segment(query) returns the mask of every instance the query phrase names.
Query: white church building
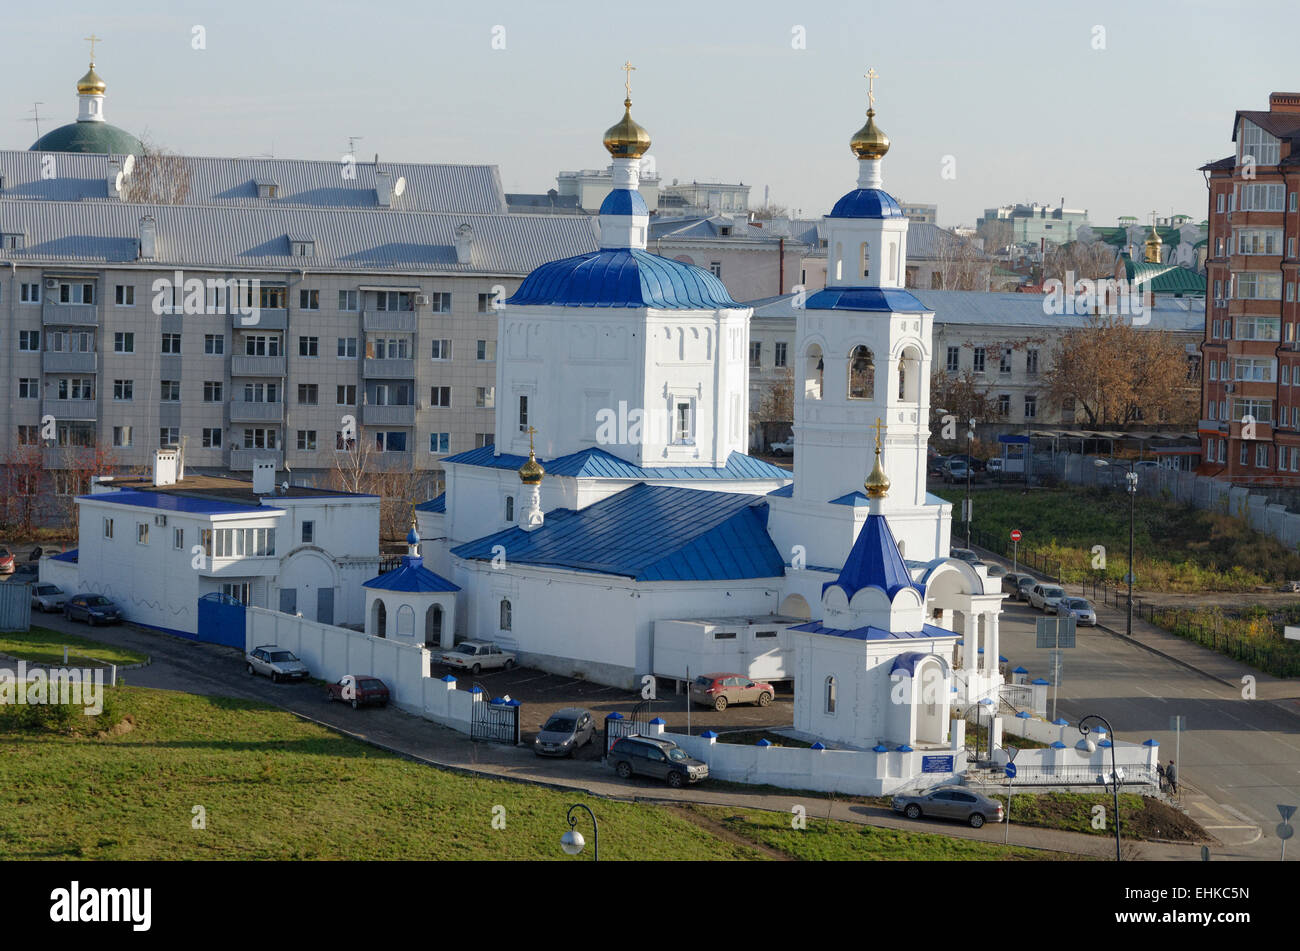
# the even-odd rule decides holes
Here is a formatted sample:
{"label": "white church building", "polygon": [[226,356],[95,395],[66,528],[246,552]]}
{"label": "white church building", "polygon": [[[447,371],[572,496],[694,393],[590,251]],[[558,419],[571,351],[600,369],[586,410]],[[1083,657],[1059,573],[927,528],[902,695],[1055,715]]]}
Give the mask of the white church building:
{"label": "white church building", "polygon": [[[997,695],[1000,587],[980,569],[948,556],[952,506],[925,490],[933,314],[904,288],[908,219],[882,185],[882,160],[889,146],[871,111],[850,145],[860,164],[857,183],[823,219],[829,254],[827,288],[809,297],[797,320],[794,473],[747,456],[749,309],[734,301],[721,281],[706,270],[646,252],[649,212],[637,189],[649,134],[631,118],[629,97],[622,120],[605,134],[614,187],[600,208],[601,249],[543,265],[530,275],[500,313],[495,444],[446,458],[446,493],[416,508],[424,568],[447,580],[442,645],[467,637],[491,639],[531,666],[625,688],[639,686],[647,675],[679,681],[696,672],[727,671],[794,682],[796,730],[846,747],[869,748],[881,743],[946,747],[950,707]],[[961,638],[972,665],[957,667]]]}

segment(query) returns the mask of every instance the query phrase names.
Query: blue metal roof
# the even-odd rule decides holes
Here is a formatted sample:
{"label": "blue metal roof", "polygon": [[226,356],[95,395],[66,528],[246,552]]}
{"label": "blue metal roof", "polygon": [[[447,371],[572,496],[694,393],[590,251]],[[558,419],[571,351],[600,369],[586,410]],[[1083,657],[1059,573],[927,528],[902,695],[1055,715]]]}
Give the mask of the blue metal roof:
{"label": "blue metal roof", "polygon": [[543,264],[532,271],[517,291],[506,303],[510,305],[553,305],[557,306],[686,309],[740,308],[718,277],[701,268],[633,248],[607,248]]}
{"label": "blue metal roof", "polygon": [[446,509],[446,498],[445,492],[433,498],[415,506],[417,511],[421,511],[435,513],[445,513]]}
{"label": "blue metal roof", "polygon": [[794,485],[792,481],[791,483],[773,490],[767,493],[768,496],[787,498],[791,498],[793,494]]}
{"label": "blue metal roof", "polygon": [[[679,466],[671,467],[639,467],[602,449],[591,448],[550,460],[538,459],[544,466],[548,475],[581,478],[601,478],[643,480],[686,479],[715,480],[766,480],[791,478],[790,471],[738,452],[732,452],[723,468]],[[446,457],[442,462],[516,470],[527,461],[527,457],[504,453],[496,456],[494,445],[490,445]]]}
{"label": "blue metal roof", "polygon": [[863,640],[939,638],[957,638],[956,633],[928,624],[923,624],[921,631],[903,631],[893,632],[874,626],[867,626],[849,630],[845,630],[826,626],[820,621],[813,621],[788,629],[795,631],[828,635]]}
{"label": "blue metal roof", "polygon": [[823,592],[833,585],[840,587],[850,601],[860,589],[870,586],[882,589],[891,600],[902,588],[915,587],[884,515],[869,514],[836,581],[823,584]]}
{"label": "blue metal roof", "polygon": [[225,515],[229,514],[260,515],[283,514],[283,509],[227,502],[168,493],[122,489],[109,492],[82,495],[78,498],[201,516]]}
{"label": "blue metal roof", "polygon": [[606,196],[599,210],[600,216],[649,216],[649,209],[639,191],[628,189],[614,189]]}
{"label": "blue metal roof", "polygon": [[901,218],[906,217],[897,201],[886,192],[880,189],[865,189],[859,188],[846,194],[838,200],[827,217],[834,218]]}
{"label": "blue metal roof", "polygon": [[890,669],[890,673],[901,670],[905,671],[910,675],[914,675],[916,666],[927,654],[914,651],[901,654],[896,657]]}
{"label": "blue metal roof", "polygon": [[901,289],[886,289],[878,287],[828,287],[808,297],[804,306],[810,310],[844,310],[878,312],[929,312],[929,308],[909,292]]}
{"label": "blue metal roof", "polygon": [[363,586],[372,589],[405,592],[453,592],[461,590],[459,586],[424,567],[420,557],[404,556],[402,566],[364,582]]}
{"label": "blue metal roof", "polygon": [[784,570],[783,560],[766,531],[768,504],[755,496],[640,483],[580,510],[558,509],[546,514],[543,526],[528,533],[516,527],[455,547],[451,553],[463,559],[491,560],[494,546],[504,545],[511,563],[562,568],[629,577],[639,581],[696,581],[782,577]]}
{"label": "blue metal roof", "polygon": [[869,504],[869,500],[863,492],[859,491],[855,491],[828,501],[831,504],[848,505],[857,507]]}
{"label": "blue metal roof", "polygon": [[63,562],[78,563],[78,549],[74,548],[64,552],[51,556],[51,560],[57,560]]}

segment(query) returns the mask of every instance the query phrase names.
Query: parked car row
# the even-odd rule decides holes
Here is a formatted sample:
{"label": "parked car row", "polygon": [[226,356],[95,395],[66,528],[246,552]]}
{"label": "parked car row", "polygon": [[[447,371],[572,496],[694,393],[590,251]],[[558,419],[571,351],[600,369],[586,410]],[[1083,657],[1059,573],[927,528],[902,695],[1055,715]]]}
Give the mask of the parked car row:
{"label": "parked car row", "polygon": [[1077,624],[1085,626],[1096,626],[1098,622],[1095,608],[1087,599],[1067,595],[1062,587],[1037,580],[1031,575],[1017,572],[1004,575],[1002,582],[1002,590],[1010,599],[1027,603],[1032,607],[1048,614],[1057,614],[1061,616],[1074,616]]}

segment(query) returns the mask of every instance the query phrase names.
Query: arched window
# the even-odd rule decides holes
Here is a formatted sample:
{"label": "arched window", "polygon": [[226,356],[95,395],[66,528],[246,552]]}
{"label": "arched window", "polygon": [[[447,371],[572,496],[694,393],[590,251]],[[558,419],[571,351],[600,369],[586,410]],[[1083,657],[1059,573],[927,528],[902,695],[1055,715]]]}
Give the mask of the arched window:
{"label": "arched window", "polygon": [[849,360],[848,398],[853,399],[872,399],[874,394],[874,360],[870,349],[860,344],[852,350]]}
{"label": "arched window", "polygon": [[816,344],[811,344],[808,349],[804,361],[803,375],[804,395],[807,399],[819,400],[823,398],[824,368],[823,354],[820,346]]}
{"label": "arched window", "polygon": [[441,645],[443,614],[441,605],[435,604],[426,611],[425,632],[425,647],[430,648],[435,648]]}
{"label": "arched window", "polygon": [[413,608],[409,605],[404,604],[399,607],[396,618],[397,636],[414,637],[414,623],[415,617]]}
{"label": "arched window", "polygon": [[825,713],[833,715],[836,711],[837,691],[836,678],[833,676],[828,676],[825,681]]}
{"label": "arched window", "polygon": [[500,603],[500,629],[503,631],[512,631],[512,608],[510,600],[502,599]]}
{"label": "arched window", "polygon": [[870,276],[870,255],[868,242],[862,242],[860,250],[860,262],[861,276],[866,277]]}
{"label": "arched window", "polygon": [[374,635],[381,638],[386,637],[387,627],[387,613],[385,605],[382,600],[375,601],[375,616]]}
{"label": "arched window", "polygon": [[841,242],[837,242],[835,248],[835,260],[834,275],[836,280],[841,280],[843,277],[843,248]]}
{"label": "arched window", "polygon": [[890,256],[890,262],[889,271],[891,279],[896,284],[898,280],[898,242],[891,242],[889,246]]}

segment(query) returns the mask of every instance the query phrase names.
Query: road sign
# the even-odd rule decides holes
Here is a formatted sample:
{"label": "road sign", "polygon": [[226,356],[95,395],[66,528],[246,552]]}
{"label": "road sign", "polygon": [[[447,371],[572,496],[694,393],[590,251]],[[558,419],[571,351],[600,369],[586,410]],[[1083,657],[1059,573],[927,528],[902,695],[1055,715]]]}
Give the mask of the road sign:
{"label": "road sign", "polygon": [[1280,823],[1276,828],[1276,833],[1281,840],[1287,840],[1294,835],[1294,827],[1287,823]]}
{"label": "road sign", "polygon": [[1010,533],[1010,537],[1012,541],[1018,542],[1023,537],[1021,531],[1017,529],[1013,529]]}
{"label": "road sign", "polygon": [[1017,768],[1013,762],[1008,762],[1004,768],[1006,776],[1012,780],[1017,774]]}
{"label": "road sign", "polygon": [[1004,749],[1008,756],[1009,761],[1013,762],[1020,749],[1007,746]]}
{"label": "road sign", "polygon": [[1284,627],[1284,639],[1300,640],[1300,626],[1291,626],[1289,625]]}
{"label": "road sign", "polygon": [[1061,617],[1041,617],[1037,619],[1037,638],[1036,647],[1041,648],[1072,648],[1076,646],[1075,640],[1077,619],[1073,616]]}
{"label": "road sign", "polygon": [[1201,855],[1202,861],[1208,862],[1210,859],[1210,850],[1208,846],[1203,845],[1201,848]]}
{"label": "road sign", "polygon": [[1136,585],[1136,579],[1134,574],[1130,573],[1126,573],[1121,580],[1125,584],[1131,584]]}
{"label": "road sign", "polygon": [[1296,806],[1282,804],[1278,804],[1277,808],[1281,816],[1284,823],[1289,822],[1292,815],[1294,815],[1297,809]]}

